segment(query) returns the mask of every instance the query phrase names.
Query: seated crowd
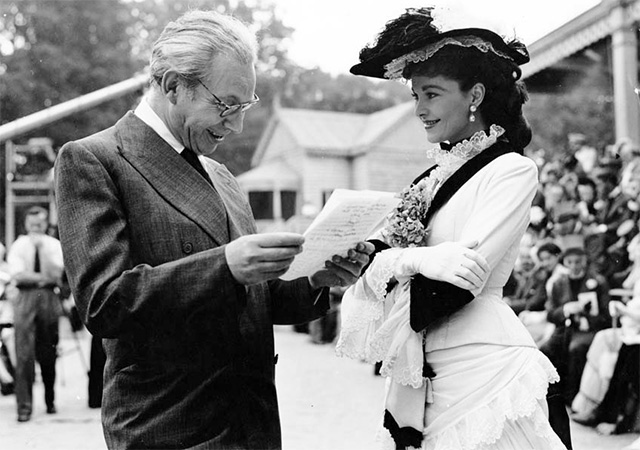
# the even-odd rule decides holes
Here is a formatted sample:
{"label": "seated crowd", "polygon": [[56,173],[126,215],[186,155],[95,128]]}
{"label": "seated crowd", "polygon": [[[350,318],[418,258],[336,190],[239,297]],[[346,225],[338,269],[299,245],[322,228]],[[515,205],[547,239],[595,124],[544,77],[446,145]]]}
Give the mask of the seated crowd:
{"label": "seated crowd", "polygon": [[581,153],[578,148],[568,160],[540,162],[540,186],[531,211],[531,223],[522,243],[518,261],[504,292],[505,299],[529,330],[540,348],[556,366],[561,377],[560,388],[573,420],[581,424],[595,426],[603,434],[630,432],[637,428],[640,386],[639,360],[640,348],[640,151],[628,142],[623,142],[600,155],[594,151]]}

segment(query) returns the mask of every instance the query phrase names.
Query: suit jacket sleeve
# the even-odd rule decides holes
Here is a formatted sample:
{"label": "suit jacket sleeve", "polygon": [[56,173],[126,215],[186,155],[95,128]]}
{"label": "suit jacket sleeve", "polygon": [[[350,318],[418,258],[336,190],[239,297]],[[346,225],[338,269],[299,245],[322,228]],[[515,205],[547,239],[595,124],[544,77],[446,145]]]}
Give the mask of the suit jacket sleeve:
{"label": "suit jacket sleeve", "polygon": [[[491,172],[487,181],[480,186],[467,222],[459,238],[459,242],[478,241],[479,245],[474,249],[486,258],[492,272],[514,243],[520,240],[528,224],[531,204],[537,185],[537,169],[532,161],[523,157],[517,166],[510,166],[511,157],[506,160],[498,158],[485,168]],[[434,322],[455,312],[471,301],[480,291],[473,293],[444,282],[431,280],[419,275],[412,280],[411,291],[412,302],[418,301],[423,303],[420,308],[412,308],[411,325],[415,331],[419,331]]]}
{"label": "suit jacket sleeve", "polygon": [[[80,142],[68,143],[60,150],[55,167],[55,185],[58,208],[60,236],[63,245],[65,265],[79,310],[87,327],[94,335],[105,338],[113,338],[153,324],[167,323],[167,317],[171,317],[175,323],[184,325],[198,315],[224,317],[236,309],[238,300],[244,297],[244,290],[234,280],[227,265],[223,245],[153,266],[143,263],[135,263],[135,247],[130,236],[128,217],[131,212],[125,209],[117,177],[123,175],[115,169],[119,155],[105,143],[92,141],[92,152]],[[153,205],[139,205],[149,209],[148,214],[153,214]]]}
{"label": "suit jacket sleeve", "polygon": [[303,323],[320,317],[328,311],[330,305],[329,300],[329,288],[323,288],[313,291],[306,277],[291,281],[273,280],[268,283],[273,306],[272,320],[274,324],[282,325]]}

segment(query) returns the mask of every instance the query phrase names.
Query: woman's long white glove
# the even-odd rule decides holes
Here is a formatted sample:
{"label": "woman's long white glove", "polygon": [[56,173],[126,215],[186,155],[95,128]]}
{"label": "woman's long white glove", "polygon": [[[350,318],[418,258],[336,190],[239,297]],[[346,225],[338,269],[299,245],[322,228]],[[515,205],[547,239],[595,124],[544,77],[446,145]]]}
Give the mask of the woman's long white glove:
{"label": "woman's long white glove", "polygon": [[489,273],[490,268],[485,258],[473,249],[479,244],[475,241],[463,243],[453,242],[446,242],[430,247],[419,247],[403,249],[402,253],[398,259],[394,268],[396,277],[408,277],[419,273],[430,279],[447,282],[463,289],[471,291],[476,295],[484,285]]}

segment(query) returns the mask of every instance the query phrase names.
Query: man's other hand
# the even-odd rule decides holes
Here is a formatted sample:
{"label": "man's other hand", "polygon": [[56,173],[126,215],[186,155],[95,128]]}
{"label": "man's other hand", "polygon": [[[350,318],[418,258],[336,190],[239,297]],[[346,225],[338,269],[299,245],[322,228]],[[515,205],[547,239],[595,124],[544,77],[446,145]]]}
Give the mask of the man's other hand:
{"label": "man's other hand", "polygon": [[304,238],[301,234],[286,232],[277,232],[242,236],[226,245],[225,254],[231,273],[238,282],[244,285],[250,285],[278,278],[286,272],[293,261],[295,256],[301,252]]}
{"label": "man's other hand", "polygon": [[309,278],[311,286],[315,289],[322,287],[332,287],[337,286],[344,287],[355,283],[360,275],[363,268],[369,261],[369,257],[373,252],[375,248],[372,243],[364,242],[360,242],[353,248],[348,250],[346,258],[338,255],[334,255],[331,260],[325,262],[325,267],[314,274]]}

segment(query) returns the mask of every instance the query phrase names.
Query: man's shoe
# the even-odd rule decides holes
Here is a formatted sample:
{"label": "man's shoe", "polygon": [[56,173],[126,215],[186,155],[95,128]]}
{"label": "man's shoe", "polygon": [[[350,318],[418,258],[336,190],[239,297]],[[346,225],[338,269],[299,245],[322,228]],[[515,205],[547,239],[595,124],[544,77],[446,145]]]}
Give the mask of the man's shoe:
{"label": "man's shoe", "polygon": [[57,412],[57,411],[54,405],[49,405],[51,406],[47,406],[46,411],[47,414],[56,414]]}
{"label": "man's shoe", "polygon": [[22,413],[18,415],[17,421],[20,422],[26,422],[30,420],[30,414],[24,413]]}

